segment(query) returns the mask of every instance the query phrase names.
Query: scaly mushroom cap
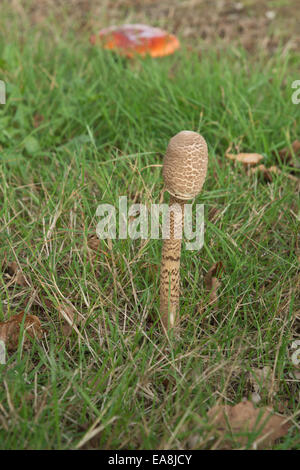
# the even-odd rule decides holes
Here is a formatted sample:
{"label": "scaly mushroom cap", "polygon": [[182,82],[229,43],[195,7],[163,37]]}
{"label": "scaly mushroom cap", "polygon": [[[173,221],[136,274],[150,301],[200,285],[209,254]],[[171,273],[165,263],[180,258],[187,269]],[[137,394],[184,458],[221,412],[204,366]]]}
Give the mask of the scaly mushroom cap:
{"label": "scaly mushroom cap", "polygon": [[204,138],[198,133],[191,131],[182,131],[171,138],[167,148],[163,163],[163,176],[166,190],[172,195],[179,199],[186,200],[194,198],[201,190],[205,180],[207,170],[208,156],[207,144]]}

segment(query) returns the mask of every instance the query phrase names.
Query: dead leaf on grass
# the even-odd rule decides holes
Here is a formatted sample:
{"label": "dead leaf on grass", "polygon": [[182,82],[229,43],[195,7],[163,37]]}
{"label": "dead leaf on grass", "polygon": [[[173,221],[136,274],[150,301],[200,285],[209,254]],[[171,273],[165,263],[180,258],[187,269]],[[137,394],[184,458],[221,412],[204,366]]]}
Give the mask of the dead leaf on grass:
{"label": "dead leaf on grass", "polygon": [[33,117],[33,122],[34,128],[38,128],[43,122],[44,120],[44,116],[38,113],[35,113]]}
{"label": "dead leaf on grass", "polygon": [[95,235],[93,235],[88,238],[87,244],[90,249],[94,251],[98,251],[100,247],[100,239]]}
{"label": "dead leaf on grass", "polygon": [[212,303],[216,301],[218,297],[217,293],[219,286],[220,288],[221,283],[219,279],[220,276],[224,270],[223,263],[220,261],[213,264],[213,265],[206,274],[204,278],[204,282],[206,290],[209,292],[209,297],[210,303]]}
{"label": "dead leaf on grass", "polygon": [[63,321],[62,331],[65,336],[70,336],[73,330],[77,331],[75,332],[80,335],[80,333],[77,327],[78,321],[78,314],[73,306],[72,306],[65,304],[59,304],[58,308],[59,316]]}
{"label": "dead leaf on grass", "polygon": [[265,366],[261,369],[259,368],[255,368],[249,372],[249,380],[251,384],[254,391],[252,395],[252,402],[258,403],[261,399],[262,394],[272,397],[277,393],[279,388],[278,383],[273,377],[272,370],[270,366]]}
{"label": "dead leaf on grass", "polygon": [[226,157],[232,160],[240,162],[246,165],[255,165],[259,163],[264,157],[261,155],[257,153],[242,153],[236,154],[226,153]]}
{"label": "dead leaf on grass", "polygon": [[286,173],[282,172],[278,167],[274,166],[268,167],[270,168],[264,167],[266,166],[262,164],[252,169],[251,168],[251,173],[254,174],[258,172],[260,172],[263,174],[265,181],[270,182],[274,181],[273,180],[273,175],[276,174],[282,174],[293,181],[299,181],[299,180],[296,176]]}
{"label": "dead leaf on grass", "polygon": [[212,223],[216,222],[217,219],[220,214],[220,209],[216,208],[217,207],[213,207],[209,210],[208,217],[209,221],[214,222]]}
{"label": "dead leaf on grass", "polygon": [[20,328],[23,321],[25,315],[24,326],[24,342],[23,344],[25,348],[29,347],[31,343],[28,335],[32,338],[42,338],[42,330],[41,323],[38,317],[34,315],[26,315],[23,311],[20,314],[12,316],[9,320],[0,323],[0,338],[5,344],[8,351],[13,351],[17,349],[19,340],[20,332]]}
{"label": "dead leaf on grass", "polygon": [[107,256],[109,256],[109,254],[105,251],[102,249],[101,242],[97,235],[90,235],[87,241],[87,245],[90,252],[90,254],[91,260],[95,260],[97,256],[97,254],[103,254]]}
{"label": "dead leaf on grass", "polygon": [[20,269],[18,264],[14,261],[7,264],[5,271],[10,275],[12,279],[12,283],[15,283],[23,287],[28,285],[28,284],[25,277]]}
{"label": "dead leaf on grass", "polygon": [[246,446],[249,438],[244,434],[251,432],[257,433],[256,441],[251,446],[255,448],[263,448],[270,447],[274,444],[276,440],[286,435],[289,429],[290,425],[285,417],[274,413],[274,409],[265,407],[259,408],[255,408],[252,402],[245,401],[233,406],[225,405],[216,405],[208,411],[208,416],[210,423],[214,425],[219,433],[224,434],[227,432],[232,433],[235,440],[241,445]]}
{"label": "dead leaf on grass", "polygon": [[295,140],[291,145],[284,148],[277,152],[281,160],[286,163],[293,159],[293,155],[300,155],[300,142],[299,140]]}

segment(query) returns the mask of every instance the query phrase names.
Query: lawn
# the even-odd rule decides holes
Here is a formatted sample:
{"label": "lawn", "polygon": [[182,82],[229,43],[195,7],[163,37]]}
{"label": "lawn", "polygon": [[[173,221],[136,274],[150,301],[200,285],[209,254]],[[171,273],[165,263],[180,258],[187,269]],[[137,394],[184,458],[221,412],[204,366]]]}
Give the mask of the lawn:
{"label": "lawn", "polygon": [[[279,50],[270,55],[261,50],[254,56],[241,47],[229,47],[223,52],[214,47],[203,53],[185,46],[172,56],[161,59],[137,59],[129,61],[90,45],[86,32],[63,31],[61,24],[30,25],[3,5],[0,35],[0,77],[7,85],[7,101],[0,110],[0,322],[23,311],[37,316],[42,322],[43,336],[25,349],[21,340],[17,349],[7,354],[7,363],[0,366],[0,449],[199,449],[252,448],[258,436],[250,432],[246,444],[241,445],[235,434],[226,433],[226,443],[208,419],[208,410],[218,403],[233,405],[253,397],[256,371],[269,367],[268,383],[260,387],[258,407],[272,406],[276,412],[290,418],[289,432],[272,446],[276,449],[300,449],[299,428],[299,384],[291,358],[291,344],[300,337],[299,272],[299,178],[292,162],[281,159],[279,151],[299,138],[299,105],[292,104],[292,82],[298,78],[299,53]],[[119,196],[126,195],[129,202],[158,203],[163,195],[162,161],[169,139],[183,128],[200,132],[207,140],[209,152],[208,174],[203,190],[195,201],[205,205],[205,244],[200,251],[183,250],[181,269],[182,284],[179,332],[167,339],[159,324],[159,276],[162,240],[97,240],[97,205],[104,203],[117,205]],[[225,158],[229,148],[231,153],[252,152],[262,154],[265,167],[276,166],[280,171],[267,180],[261,171],[253,172],[242,164]],[[205,287],[205,276],[214,263],[222,263],[217,294],[213,302]],[[75,322],[69,327],[66,316]]]}

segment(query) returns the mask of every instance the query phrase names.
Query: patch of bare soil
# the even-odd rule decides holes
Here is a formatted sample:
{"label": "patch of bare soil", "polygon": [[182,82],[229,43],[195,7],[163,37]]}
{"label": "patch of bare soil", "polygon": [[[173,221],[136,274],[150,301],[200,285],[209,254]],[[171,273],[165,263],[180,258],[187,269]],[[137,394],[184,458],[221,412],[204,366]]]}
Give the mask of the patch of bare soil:
{"label": "patch of bare soil", "polygon": [[[189,45],[204,48],[214,45],[225,48],[230,44],[241,45],[251,52],[264,48],[272,53],[278,46],[283,45],[285,49],[299,50],[300,44],[300,10],[295,0],[245,0],[241,1],[221,0],[214,1],[210,0],[70,0],[66,2],[62,0],[33,0],[29,2],[22,0],[11,0],[12,7],[19,15],[28,15],[33,23],[42,22],[50,16],[58,21],[67,21],[69,27],[71,23],[76,29],[91,32],[111,24],[118,24],[126,22],[145,22],[152,25],[162,26],[175,33]],[[62,11],[68,15],[62,15]]]}

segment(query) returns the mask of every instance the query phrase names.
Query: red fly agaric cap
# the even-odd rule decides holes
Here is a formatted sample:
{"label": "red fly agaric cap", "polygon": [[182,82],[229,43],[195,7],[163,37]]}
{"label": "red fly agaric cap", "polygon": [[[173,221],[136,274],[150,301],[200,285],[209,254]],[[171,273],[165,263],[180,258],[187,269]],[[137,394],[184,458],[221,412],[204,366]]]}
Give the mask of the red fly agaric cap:
{"label": "red fly agaric cap", "polygon": [[176,50],[180,47],[179,41],[175,36],[157,28],[141,24],[126,24],[119,26],[113,26],[103,29],[98,34],[90,36],[90,41],[93,45],[99,42],[104,49],[115,50],[121,54],[130,57],[137,55],[145,56],[149,55],[153,57],[160,57],[172,54]]}
{"label": "red fly agaric cap", "polygon": [[163,163],[163,176],[166,190],[172,195],[182,200],[193,199],[201,190],[205,180],[207,170],[208,158],[208,151],[205,139],[199,134],[195,132],[186,130],[180,132],[170,139]]}

